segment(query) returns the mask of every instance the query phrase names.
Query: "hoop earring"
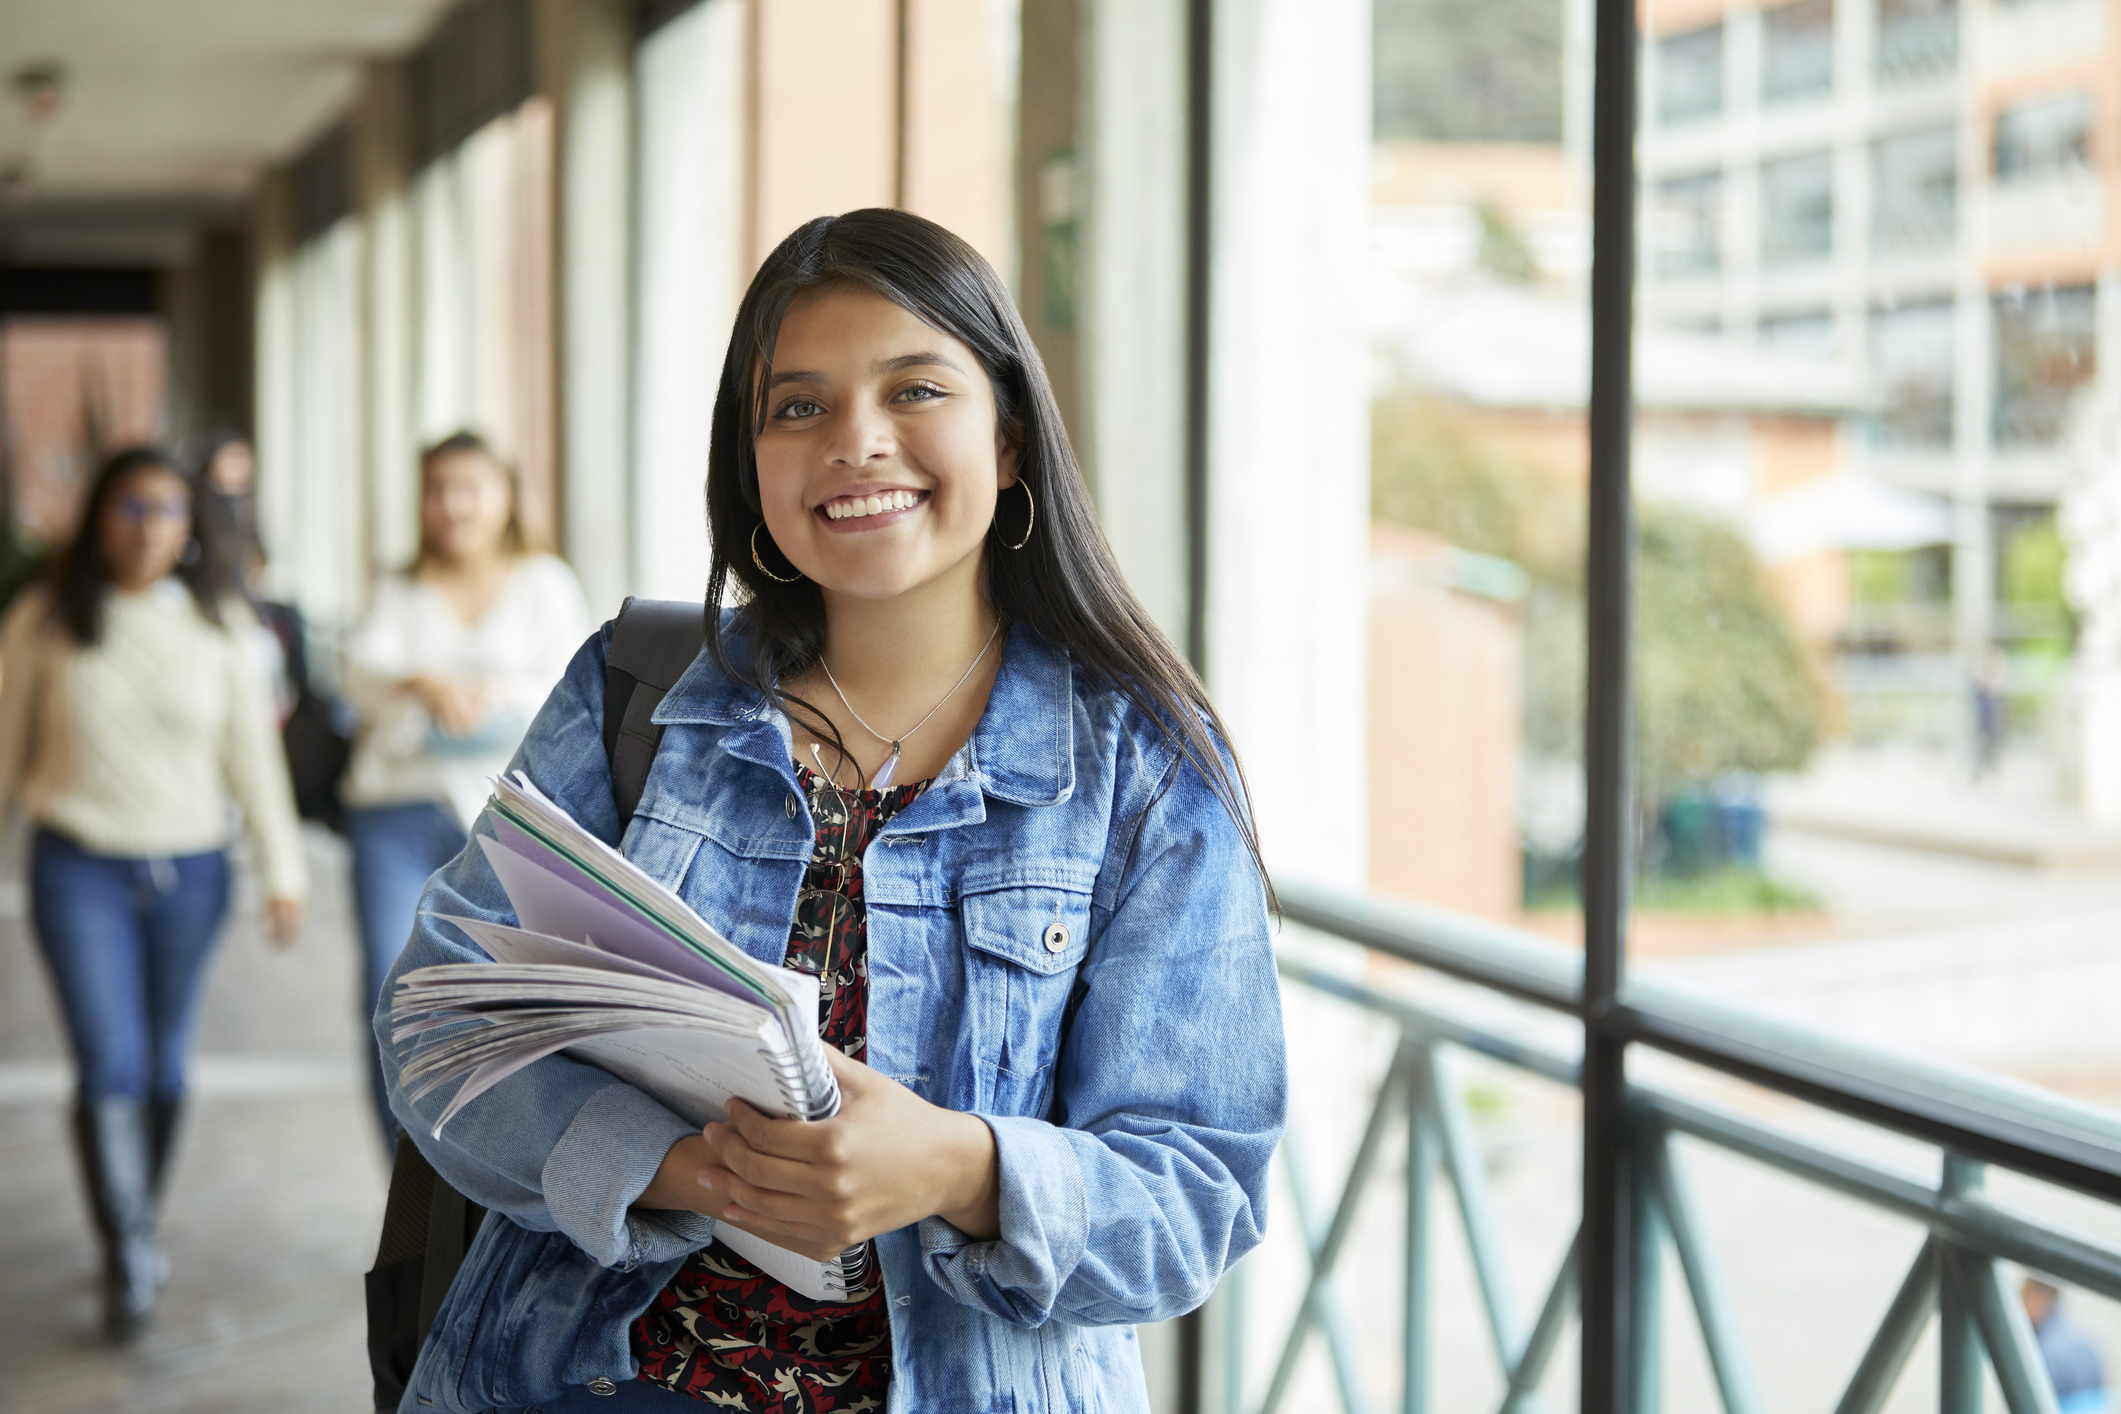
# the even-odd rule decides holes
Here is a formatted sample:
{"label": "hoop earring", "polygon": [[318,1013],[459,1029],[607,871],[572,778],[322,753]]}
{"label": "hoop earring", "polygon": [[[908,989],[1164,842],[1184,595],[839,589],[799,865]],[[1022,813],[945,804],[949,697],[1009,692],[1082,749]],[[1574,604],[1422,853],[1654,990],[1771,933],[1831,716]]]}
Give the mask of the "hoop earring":
{"label": "hoop earring", "polygon": [[790,577],[783,577],[773,573],[766,565],[761,557],[757,543],[758,532],[763,526],[763,521],[755,527],[750,540],[752,558],[757,568],[771,580],[785,584],[795,583],[804,578],[800,572]]}
{"label": "hoop earring", "polygon": [[1027,480],[1020,475],[1017,483],[1026,494],[1028,514],[1026,527],[1022,537],[1013,544],[1003,542],[1005,547],[1013,551],[1020,551],[1028,542],[1031,537],[1036,520],[1036,505]]}

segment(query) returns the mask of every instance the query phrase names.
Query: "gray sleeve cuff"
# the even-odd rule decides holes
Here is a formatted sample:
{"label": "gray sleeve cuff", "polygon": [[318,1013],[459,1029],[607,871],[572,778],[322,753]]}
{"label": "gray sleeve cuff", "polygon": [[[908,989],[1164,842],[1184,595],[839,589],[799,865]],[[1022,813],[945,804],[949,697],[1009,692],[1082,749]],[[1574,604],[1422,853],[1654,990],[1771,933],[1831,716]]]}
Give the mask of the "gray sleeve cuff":
{"label": "gray sleeve cuff", "polygon": [[674,1260],[707,1244],[712,1238],[714,1219],[684,1211],[630,1210],[652,1180],[672,1144],[698,1131],[641,1091],[621,1082],[601,1089],[583,1105],[546,1160],[542,1172],[543,1197],[556,1226],[600,1265],[629,1271],[641,1262]]}

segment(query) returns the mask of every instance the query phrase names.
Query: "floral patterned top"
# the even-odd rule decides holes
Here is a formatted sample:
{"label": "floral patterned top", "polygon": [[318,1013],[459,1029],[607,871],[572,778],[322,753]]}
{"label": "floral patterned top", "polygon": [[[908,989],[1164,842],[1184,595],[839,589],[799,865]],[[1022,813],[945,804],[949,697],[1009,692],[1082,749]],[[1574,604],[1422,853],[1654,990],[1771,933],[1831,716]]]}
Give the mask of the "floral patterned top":
{"label": "floral patterned top", "polygon": [[[642,1378],[715,1407],[753,1414],[868,1414],[884,1410],[891,1374],[889,1322],[881,1282],[873,1280],[838,1305],[811,1301],[767,1276],[725,1246],[714,1245],[693,1254],[633,1326],[632,1341]],[[822,777],[797,763],[796,769],[817,825],[816,846],[804,880],[784,965],[821,977],[820,1039],[858,1061],[866,1057],[866,915],[862,897],[862,855],[883,825],[926,789],[926,781],[877,790],[835,791]],[[865,1271],[881,1273],[872,1251]]]}

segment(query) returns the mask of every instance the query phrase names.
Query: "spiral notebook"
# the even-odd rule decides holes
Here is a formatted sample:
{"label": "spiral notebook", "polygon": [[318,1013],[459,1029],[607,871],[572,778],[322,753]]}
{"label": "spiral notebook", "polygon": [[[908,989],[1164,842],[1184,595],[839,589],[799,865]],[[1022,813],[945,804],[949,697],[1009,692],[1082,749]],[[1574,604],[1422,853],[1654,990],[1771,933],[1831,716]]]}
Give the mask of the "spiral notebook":
{"label": "spiral notebook", "polygon": [[[492,964],[449,964],[414,970],[401,977],[391,1006],[395,1041],[415,1043],[400,1080],[415,1100],[453,1081],[463,1082],[433,1126],[436,1136],[472,1100],[526,1065],[560,1051],[600,1066],[646,1092],[692,1124],[725,1119],[732,1095],[776,1117],[823,1119],[838,1112],[839,1093],[817,1035],[817,978],[762,963],[729,944],[670,891],[586,831],[520,776],[495,784],[495,835],[477,837],[522,926],[438,914],[495,959]],[[863,1248],[823,1264],[723,1225],[716,1238],[782,1283],[814,1300],[835,1301],[862,1284]]]}

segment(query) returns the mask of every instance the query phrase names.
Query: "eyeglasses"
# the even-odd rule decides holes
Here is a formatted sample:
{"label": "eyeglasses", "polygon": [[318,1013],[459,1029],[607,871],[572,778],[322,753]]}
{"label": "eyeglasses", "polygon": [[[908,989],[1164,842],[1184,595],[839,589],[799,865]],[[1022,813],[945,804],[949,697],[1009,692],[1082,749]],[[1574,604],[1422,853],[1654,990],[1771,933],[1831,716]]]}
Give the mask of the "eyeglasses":
{"label": "eyeglasses", "polygon": [[[859,789],[836,787],[816,745],[811,749],[817,764],[817,784],[807,790],[812,817],[823,849],[813,855],[797,900],[796,927],[803,940],[800,963],[807,966],[814,962],[819,977],[830,977],[838,928],[853,916],[854,904],[846,889],[858,858],[857,844],[866,825],[866,810]],[[825,886],[813,886],[808,882],[812,871],[827,871]]]}
{"label": "eyeglasses", "polygon": [[140,495],[128,495],[118,499],[114,506],[117,514],[128,523],[139,525],[155,520],[187,520],[192,512],[189,499],[181,496],[155,497]]}

